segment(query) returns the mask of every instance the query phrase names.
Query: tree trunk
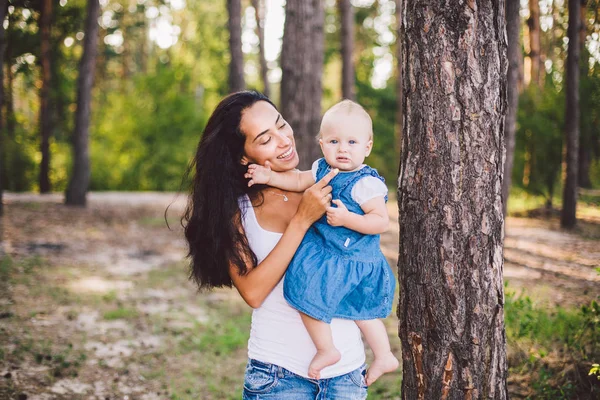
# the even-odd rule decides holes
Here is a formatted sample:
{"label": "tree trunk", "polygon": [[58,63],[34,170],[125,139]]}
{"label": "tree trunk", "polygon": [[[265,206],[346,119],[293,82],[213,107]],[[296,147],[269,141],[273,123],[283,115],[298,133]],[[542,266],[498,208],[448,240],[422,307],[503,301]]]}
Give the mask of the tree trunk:
{"label": "tree trunk", "polygon": [[350,0],[338,0],[338,6],[340,15],[341,27],[341,45],[342,67],[342,96],[346,99],[355,100],[356,98],[354,86],[355,76],[355,72],[353,58],[354,36],[354,11],[352,6]]}
{"label": "tree trunk", "polygon": [[52,10],[52,0],[41,0],[40,28],[41,38],[40,46],[41,76],[42,86],[40,90],[40,127],[41,145],[40,149],[42,158],[40,166],[39,185],[40,193],[49,193],[51,190],[51,185],[49,177],[50,163],[50,140],[52,129],[52,121],[50,99],[51,75],[51,32]]}
{"label": "tree trunk", "polygon": [[397,122],[395,132],[396,136],[395,145],[396,154],[400,160],[400,157],[402,140],[403,120],[403,104],[404,102],[403,95],[402,57],[403,58],[402,52],[403,48],[402,43],[403,43],[402,28],[403,0],[395,0],[396,6],[395,14],[396,18],[396,58],[397,66],[396,89],[397,106],[396,117]]}
{"label": "tree trunk", "polygon": [[308,169],[312,163],[319,155],[319,150],[315,138],[319,131],[321,112],[322,84],[322,76],[324,56],[324,0],[287,0],[286,5],[286,14],[281,59],[282,74],[281,89],[281,113],[294,129],[297,149],[301,160],[300,169]]}
{"label": "tree trunk", "polygon": [[529,7],[530,15],[527,23],[529,28],[530,50],[530,55],[531,66],[530,73],[531,83],[534,83],[539,86],[541,82],[541,40],[540,17],[540,13],[539,0],[529,0]]}
{"label": "tree trunk", "polygon": [[[3,143],[4,139],[3,111],[4,107],[4,56],[6,44],[5,39],[5,34],[4,23],[0,27],[0,216],[4,215],[3,202],[3,195],[4,183],[2,179],[2,176],[4,172],[4,147]],[[0,0],[0,21],[4,21],[6,17],[8,9],[8,0]],[[2,252],[2,248],[0,248],[0,253]],[[1,231],[0,235],[4,233]]]}
{"label": "tree trunk", "polygon": [[403,365],[402,399],[507,399],[507,380],[506,342],[504,326],[502,177],[503,173],[504,121],[507,108],[506,79],[507,73],[505,11],[504,1],[486,0],[459,3],[440,0],[405,0],[403,15],[403,63],[405,119],[398,193],[400,217],[400,248],[398,269],[400,286],[399,335],[402,343]]}
{"label": "tree trunk", "polygon": [[227,0],[227,7],[229,15],[228,23],[230,36],[229,43],[231,58],[229,69],[229,88],[230,92],[237,92],[245,89],[244,70],[244,62],[242,48],[242,42],[241,38],[242,34],[241,29],[241,0]]}
{"label": "tree trunk", "polygon": [[579,81],[580,71],[579,66],[580,50],[579,41],[580,7],[580,0],[568,0],[569,23],[567,33],[569,40],[566,64],[566,103],[565,126],[566,158],[566,176],[563,194],[563,207],[561,213],[561,227],[566,228],[573,228],[576,224],[577,183],[578,171],[579,118]]}
{"label": "tree trunk", "polygon": [[502,184],[503,214],[506,218],[507,210],[507,206],[510,190],[512,178],[512,172],[514,157],[516,125],[519,94],[518,90],[519,68],[519,59],[521,56],[520,37],[519,33],[520,29],[520,20],[519,11],[520,5],[518,1],[509,0],[506,4],[506,11],[508,48],[507,52],[508,60],[507,90],[508,108],[505,127],[505,155],[504,174]]}
{"label": "tree trunk", "polygon": [[89,126],[91,110],[91,99],[95,68],[99,27],[98,20],[100,9],[99,0],[88,0],[87,14],[84,29],[85,34],[83,48],[83,53],[80,61],[78,81],[77,102],[75,125],[73,137],[73,166],[71,179],[66,194],[66,205],[86,206],[86,196],[90,180],[89,141]]}
{"label": "tree trunk", "polygon": [[256,21],[257,25],[257,35],[259,39],[259,57],[261,78],[263,82],[263,94],[270,98],[270,90],[268,78],[268,68],[265,56],[265,41],[264,32],[266,13],[266,7],[265,0],[252,0],[252,5],[255,10]]}

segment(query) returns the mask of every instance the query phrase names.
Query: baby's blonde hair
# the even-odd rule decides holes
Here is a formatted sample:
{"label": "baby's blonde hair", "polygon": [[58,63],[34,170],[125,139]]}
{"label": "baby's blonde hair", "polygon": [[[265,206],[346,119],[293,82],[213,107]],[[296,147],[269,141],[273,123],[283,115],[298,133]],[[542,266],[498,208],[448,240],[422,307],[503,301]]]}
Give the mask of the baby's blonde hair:
{"label": "baby's blonde hair", "polygon": [[337,116],[346,116],[355,115],[364,118],[368,125],[369,140],[372,140],[373,134],[372,122],[371,118],[364,108],[360,104],[348,99],[344,99],[327,110],[323,116],[320,126],[319,132],[316,139],[321,139],[324,126],[331,119]]}

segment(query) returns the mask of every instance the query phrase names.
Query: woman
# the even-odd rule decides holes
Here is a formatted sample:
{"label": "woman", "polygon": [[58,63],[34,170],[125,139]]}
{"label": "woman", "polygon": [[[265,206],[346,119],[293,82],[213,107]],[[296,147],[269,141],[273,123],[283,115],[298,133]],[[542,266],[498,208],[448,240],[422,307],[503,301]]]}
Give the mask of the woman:
{"label": "woman", "polygon": [[295,169],[299,162],[292,130],[269,99],[256,92],[245,91],[232,94],[221,101],[208,121],[192,165],[195,169],[192,191],[184,219],[185,231],[191,259],[191,277],[201,289],[234,285],[244,300],[254,309],[248,349],[249,358],[244,383],[244,399],[337,399],[365,399],[367,392],[364,377],[364,349],[358,328],[353,321],[334,319],[331,324],[335,346],[342,352],[341,361],[322,370],[320,380],[308,379],[308,366],[315,353],[315,348],[300,319],[300,315],[285,302],[282,289],[283,277],[289,263],[310,225],[323,215],[331,200],[331,189],[327,184],[335,174],[334,170],[302,194],[284,191],[262,185],[249,186],[244,176],[249,163],[263,165],[269,160],[272,170],[285,171]]}

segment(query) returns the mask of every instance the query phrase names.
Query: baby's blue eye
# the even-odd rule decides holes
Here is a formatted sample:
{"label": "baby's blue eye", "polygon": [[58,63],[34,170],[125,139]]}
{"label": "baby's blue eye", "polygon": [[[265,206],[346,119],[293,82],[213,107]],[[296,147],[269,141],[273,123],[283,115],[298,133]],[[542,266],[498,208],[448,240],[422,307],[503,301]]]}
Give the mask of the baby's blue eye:
{"label": "baby's blue eye", "polygon": [[335,144],[339,143],[338,142],[337,140],[331,140],[330,143]]}
{"label": "baby's blue eye", "polygon": [[350,140],[349,143],[352,144],[356,144],[356,141],[354,140]]}

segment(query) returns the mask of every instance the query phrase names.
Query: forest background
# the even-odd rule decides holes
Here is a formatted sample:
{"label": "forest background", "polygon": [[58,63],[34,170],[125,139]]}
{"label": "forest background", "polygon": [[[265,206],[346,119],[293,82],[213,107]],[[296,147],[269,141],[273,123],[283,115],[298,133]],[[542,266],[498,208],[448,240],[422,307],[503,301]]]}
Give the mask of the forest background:
{"label": "forest background", "polygon": [[[73,398],[93,393],[99,398],[129,395],[142,398],[239,398],[250,312],[232,291],[200,296],[185,282],[183,250],[165,230],[163,212],[183,183],[182,178],[209,115],[220,99],[232,90],[233,76],[247,88],[267,92],[277,105],[281,105],[281,49],[285,12],[284,0],[244,0],[240,2],[241,54],[230,51],[230,5],[237,1],[211,0],[100,0],[98,49],[90,107],[89,145],[91,202],[87,211],[59,206],[73,172],[72,142],[76,129],[77,85],[85,35],[86,0],[13,0],[5,2],[0,178],[7,197],[1,251],[9,254],[0,261],[0,327],[2,334],[0,354],[0,395],[20,396],[25,393]],[[581,22],[578,228],[571,232],[559,230],[557,217],[565,175],[565,95],[568,13],[566,0],[524,0],[520,2],[519,103],[505,246],[506,314],[510,393],[512,398],[596,398],[599,392],[600,358],[600,309],[598,305],[600,218],[600,10],[597,0],[582,0]],[[354,94],[374,119],[374,150],[368,160],[386,179],[392,193],[396,191],[399,159],[397,36],[397,0],[352,0]],[[321,111],[343,98],[343,33],[339,7],[343,1],[326,0],[325,11]],[[401,371],[383,378],[370,391],[370,398],[399,398]],[[397,259],[398,225],[394,225],[381,244],[391,264]],[[396,318],[386,320],[394,350],[398,350]],[[96,193],[105,191],[170,192],[162,194]],[[55,193],[36,198],[20,192]],[[398,216],[394,203],[389,210],[393,222]],[[231,73],[232,64],[243,67]]]}

